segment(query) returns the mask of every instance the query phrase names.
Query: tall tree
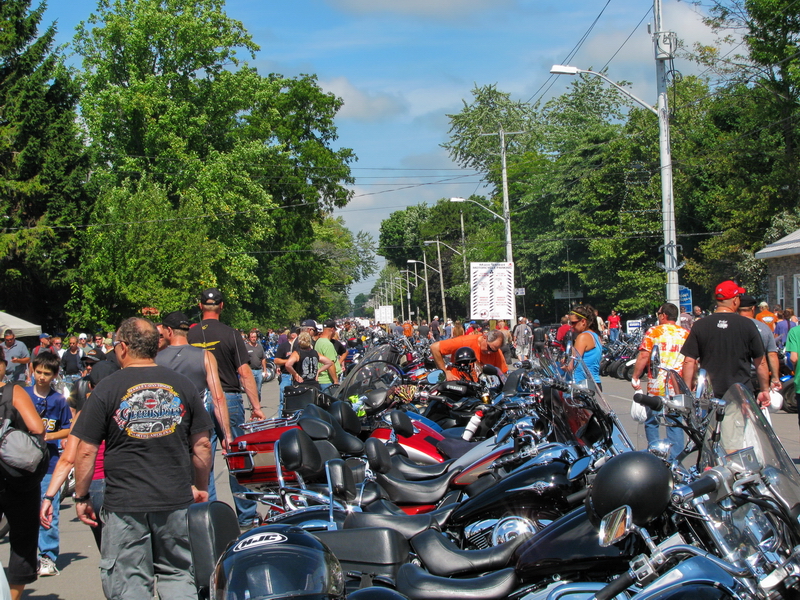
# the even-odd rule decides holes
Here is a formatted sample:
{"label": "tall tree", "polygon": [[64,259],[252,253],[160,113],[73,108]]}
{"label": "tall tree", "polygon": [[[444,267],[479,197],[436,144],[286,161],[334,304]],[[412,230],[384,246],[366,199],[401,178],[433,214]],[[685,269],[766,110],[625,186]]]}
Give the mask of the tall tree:
{"label": "tall tree", "polygon": [[82,189],[88,170],[84,147],[76,125],[76,106],[79,89],[54,50],[55,27],[51,25],[39,36],[38,31],[45,5],[30,11],[30,0],[8,0],[0,3],[0,149],[0,212],[4,220],[0,234],[0,260],[3,276],[0,280],[0,293],[4,309],[50,327],[63,325],[64,305],[69,296],[69,274],[76,266],[80,247],[73,233],[88,219],[91,206]]}
{"label": "tall tree", "polygon": [[159,185],[175,209],[185,215],[185,227],[201,226],[218,248],[210,265],[211,279],[190,284],[186,294],[196,293],[204,284],[217,284],[241,311],[242,321],[254,316],[266,321],[285,315],[284,308],[297,301],[300,308],[309,302],[295,298],[295,290],[308,290],[314,222],[320,222],[331,208],[345,205],[351,194],[343,185],[352,181],[348,164],[355,158],[351,150],[330,147],[337,137],[334,119],[342,100],[321,91],[313,75],[291,79],[276,75],[262,76],[240,60],[239,53],[252,56],[258,49],[241,23],[226,16],[222,0],[101,0],[97,12],[78,28],[75,45],[83,59],[85,92],[81,107],[97,154],[96,175],[102,186],[123,187],[141,178]]}

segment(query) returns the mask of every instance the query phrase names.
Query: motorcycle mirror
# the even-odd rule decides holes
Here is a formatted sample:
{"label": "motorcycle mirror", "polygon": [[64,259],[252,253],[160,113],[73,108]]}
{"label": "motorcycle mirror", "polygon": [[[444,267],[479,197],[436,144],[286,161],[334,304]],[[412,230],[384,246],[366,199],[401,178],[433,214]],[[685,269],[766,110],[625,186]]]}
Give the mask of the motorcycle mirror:
{"label": "motorcycle mirror", "polygon": [[624,505],[608,514],[602,518],[600,526],[599,541],[601,547],[608,547],[623,539],[633,530],[632,513],[630,506]]}
{"label": "motorcycle mirror", "polygon": [[572,356],[572,352],[573,346],[572,340],[568,340],[565,346],[565,354],[568,358]]}
{"label": "motorcycle mirror", "polygon": [[488,364],[482,366],[482,373],[485,375],[498,375],[499,371],[494,365],[488,365]]}
{"label": "motorcycle mirror", "polygon": [[661,364],[659,347],[656,345],[654,345],[651,351],[649,367],[648,372],[648,379],[656,379],[659,373],[659,369]]}
{"label": "motorcycle mirror", "polygon": [[446,378],[445,374],[443,370],[437,369],[429,372],[426,378],[427,383],[432,385],[436,384],[445,380]]}
{"label": "motorcycle mirror", "polygon": [[586,456],[577,460],[571,465],[567,475],[569,480],[573,481],[583,476],[588,470],[592,462],[592,457]]}

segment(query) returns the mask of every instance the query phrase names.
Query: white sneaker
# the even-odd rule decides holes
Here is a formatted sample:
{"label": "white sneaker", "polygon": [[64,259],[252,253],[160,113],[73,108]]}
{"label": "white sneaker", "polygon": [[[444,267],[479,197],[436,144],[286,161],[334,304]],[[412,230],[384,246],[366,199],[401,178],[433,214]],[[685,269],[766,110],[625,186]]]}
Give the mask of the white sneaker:
{"label": "white sneaker", "polygon": [[40,577],[53,576],[58,575],[59,571],[56,567],[54,561],[47,556],[40,556],[39,563],[38,574]]}

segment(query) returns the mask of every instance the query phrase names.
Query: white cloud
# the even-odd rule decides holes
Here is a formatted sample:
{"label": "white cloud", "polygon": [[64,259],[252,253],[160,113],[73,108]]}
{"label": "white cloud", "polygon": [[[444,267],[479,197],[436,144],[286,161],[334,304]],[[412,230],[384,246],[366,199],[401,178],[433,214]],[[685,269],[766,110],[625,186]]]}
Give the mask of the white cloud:
{"label": "white cloud", "polygon": [[331,92],[340,97],[344,100],[344,105],[337,115],[338,118],[370,122],[380,121],[406,113],[407,109],[404,99],[398,95],[379,92],[366,92],[356,88],[346,77],[339,77],[320,82],[322,88],[326,91]]}
{"label": "white cloud", "polygon": [[360,14],[371,13],[390,13],[415,16],[430,17],[446,17],[450,18],[490,10],[497,10],[513,4],[512,0],[374,0],[327,0],[330,5],[341,10]]}

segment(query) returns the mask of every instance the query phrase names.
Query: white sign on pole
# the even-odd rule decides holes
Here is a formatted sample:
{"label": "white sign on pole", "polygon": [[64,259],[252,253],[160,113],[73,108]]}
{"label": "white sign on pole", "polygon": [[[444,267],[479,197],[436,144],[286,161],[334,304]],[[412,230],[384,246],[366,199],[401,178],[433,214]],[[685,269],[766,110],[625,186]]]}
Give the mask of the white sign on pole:
{"label": "white sign on pole", "polygon": [[382,324],[393,323],[394,319],[393,306],[391,305],[381,305],[377,310],[375,316],[375,322]]}
{"label": "white sign on pole", "polygon": [[498,319],[513,320],[515,298],[514,293],[514,263],[474,262],[471,265],[471,296],[470,308],[471,318],[481,320]]}

